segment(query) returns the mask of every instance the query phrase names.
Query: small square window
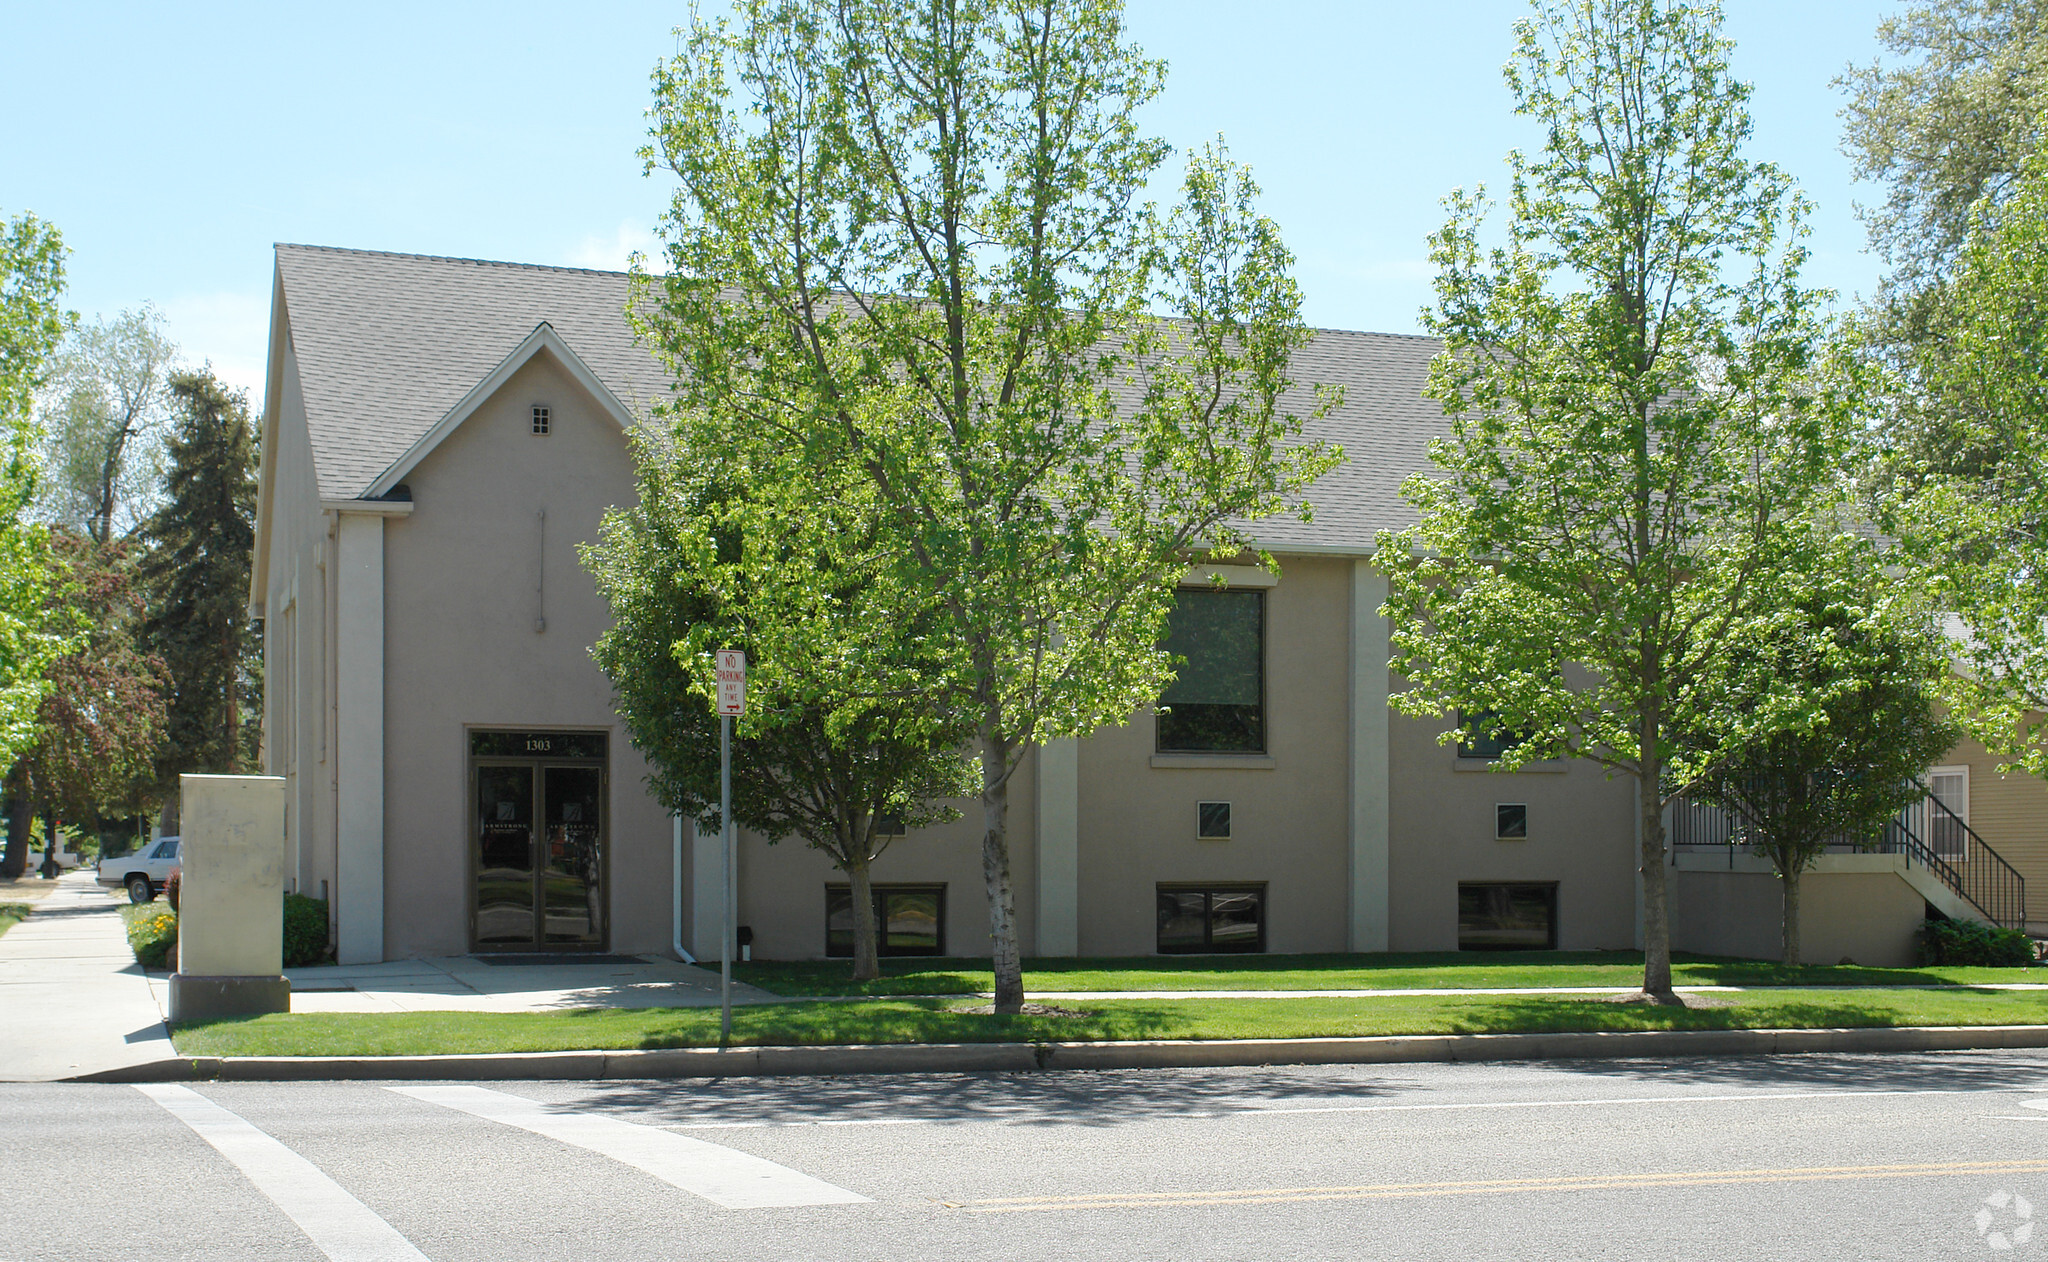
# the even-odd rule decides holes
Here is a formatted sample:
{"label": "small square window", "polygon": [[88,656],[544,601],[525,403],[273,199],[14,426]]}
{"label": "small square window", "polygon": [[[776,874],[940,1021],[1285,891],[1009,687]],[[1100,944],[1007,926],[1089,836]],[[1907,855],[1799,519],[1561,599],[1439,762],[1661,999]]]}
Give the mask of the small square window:
{"label": "small square window", "polygon": [[536,435],[548,435],[551,430],[551,410],[548,406],[536,405],[532,407],[532,433]]}
{"label": "small square window", "polygon": [[906,830],[902,816],[896,813],[884,811],[875,815],[874,831],[877,836],[892,838],[905,836]]}
{"label": "small square window", "polygon": [[1198,806],[1198,828],[1197,835],[1199,839],[1229,839],[1231,835],[1231,807],[1229,802],[1200,802]]}
{"label": "small square window", "polygon": [[1518,841],[1527,839],[1527,805],[1518,803],[1496,803],[1496,839],[1503,841]]}

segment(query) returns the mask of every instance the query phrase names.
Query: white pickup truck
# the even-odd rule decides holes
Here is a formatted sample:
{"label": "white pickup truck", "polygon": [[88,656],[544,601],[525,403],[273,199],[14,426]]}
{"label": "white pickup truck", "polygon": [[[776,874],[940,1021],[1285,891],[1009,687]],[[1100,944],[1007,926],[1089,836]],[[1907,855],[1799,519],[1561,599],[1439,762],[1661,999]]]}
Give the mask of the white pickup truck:
{"label": "white pickup truck", "polygon": [[175,835],[160,838],[132,854],[101,859],[96,869],[96,880],[101,885],[116,888],[125,886],[132,903],[148,903],[154,899],[167,881],[171,872],[178,867],[179,838]]}

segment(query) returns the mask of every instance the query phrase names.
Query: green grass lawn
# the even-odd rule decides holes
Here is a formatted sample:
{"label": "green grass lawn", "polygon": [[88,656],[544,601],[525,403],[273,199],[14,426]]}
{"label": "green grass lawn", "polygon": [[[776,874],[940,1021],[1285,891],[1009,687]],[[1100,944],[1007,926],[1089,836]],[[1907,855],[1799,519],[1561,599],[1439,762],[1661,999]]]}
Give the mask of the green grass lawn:
{"label": "green grass lawn", "polygon": [[31,913],[32,908],[29,904],[0,902],[0,934],[4,934],[9,929],[23,920]]}
{"label": "green grass lawn", "polygon": [[[1638,952],[1457,952],[1388,954],[1270,955],[1025,960],[1025,991],[1284,990],[1628,986],[1641,982],[1642,962]],[[884,976],[875,982],[853,984],[848,961],[753,962],[734,966],[734,977],[782,996],[978,994],[992,990],[993,978],[983,960],[894,958],[883,961]],[[2005,982],[2048,982],[2048,967],[2018,968],[1933,967],[1896,969],[1833,965],[1786,966],[1769,962],[1680,955],[1674,958],[1674,981],[1680,985],[1803,986],[1915,986]]]}
{"label": "green grass lawn", "polygon": [[[955,1011],[963,1000],[886,998],[865,1002],[802,1002],[735,1009],[735,1042],[751,1045],[825,1045],[874,1043],[1264,1038],[1671,1029],[1799,1028],[2048,1023],[2048,993],[1957,990],[1831,991],[1790,989],[1727,995],[1728,1006],[1703,1009],[1651,1007],[1556,996],[1258,1000],[1208,999],[1088,1002],[1082,1017],[1004,1017]],[[173,1036],[183,1055],[387,1055],[715,1046],[720,1019],[717,1009],[583,1010],[540,1014],[433,1013],[273,1015],[180,1028]]]}

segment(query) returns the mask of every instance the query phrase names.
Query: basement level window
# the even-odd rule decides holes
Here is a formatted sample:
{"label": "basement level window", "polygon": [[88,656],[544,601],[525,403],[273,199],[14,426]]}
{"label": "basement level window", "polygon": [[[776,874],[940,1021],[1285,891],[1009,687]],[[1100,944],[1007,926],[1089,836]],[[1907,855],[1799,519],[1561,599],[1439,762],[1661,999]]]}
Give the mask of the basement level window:
{"label": "basement level window", "polygon": [[1200,887],[1161,884],[1156,888],[1157,918],[1156,950],[1162,954],[1225,953],[1260,953],[1266,950],[1266,888],[1262,885],[1240,885]]}
{"label": "basement level window", "polygon": [[1555,950],[1557,943],[1557,885],[1553,883],[1461,883],[1458,888],[1458,946],[1461,951],[1488,950]]}
{"label": "basement level window", "polygon": [[536,435],[548,435],[551,431],[551,408],[543,405],[536,405],[531,408],[532,416],[532,427],[531,432]]}
{"label": "basement level window", "polygon": [[[944,955],[945,885],[874,885],[872,889],[878,933],[879,956],[937,956]],[[829,883],[826,887],[826,953],[828,957],[850,957],[854,954],[853,903],[850,885]]]}

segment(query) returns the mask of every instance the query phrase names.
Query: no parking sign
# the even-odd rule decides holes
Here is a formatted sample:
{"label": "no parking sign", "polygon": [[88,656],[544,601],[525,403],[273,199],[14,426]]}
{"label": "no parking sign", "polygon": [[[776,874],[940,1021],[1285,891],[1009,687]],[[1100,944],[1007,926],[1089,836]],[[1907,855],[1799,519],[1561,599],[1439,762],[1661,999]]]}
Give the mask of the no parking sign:
{"label": "no parking sign", "polygon": [[739,716],[744,713],[747,658],[742,650],[718,650],[716,654],[717,714],[721,716]]}

